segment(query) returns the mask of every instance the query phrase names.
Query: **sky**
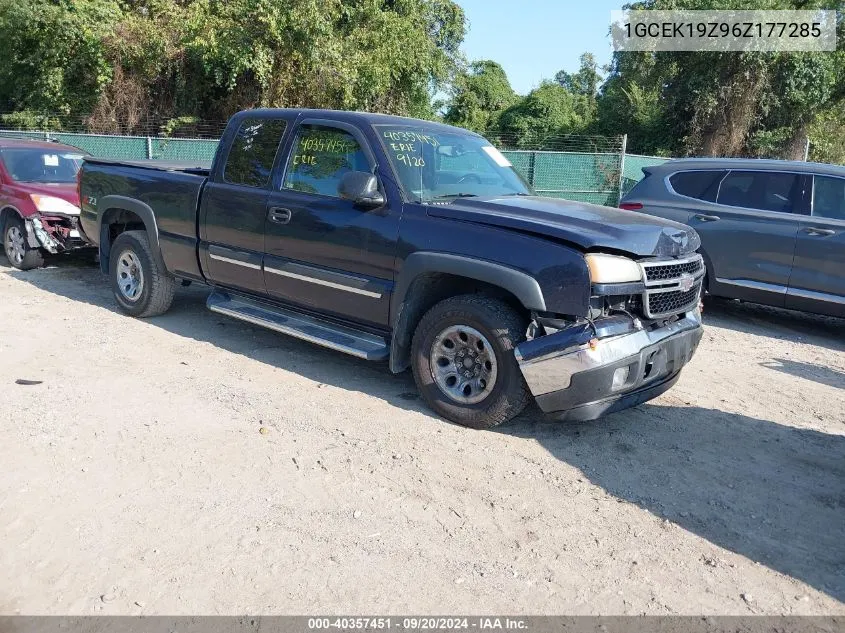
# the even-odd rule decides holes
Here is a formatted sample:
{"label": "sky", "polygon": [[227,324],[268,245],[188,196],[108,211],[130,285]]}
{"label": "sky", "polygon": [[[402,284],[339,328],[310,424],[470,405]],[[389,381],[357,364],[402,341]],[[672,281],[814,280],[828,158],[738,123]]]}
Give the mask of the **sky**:
{"label": "sky", "polygon": [[623,0],[456,0],[465,12],[470,24],[462,49],[469,60],[492,59],[503,66],[516,93],[526,94],[544,79],[553,79],[558,70],[577,71],[581,54],[588,51],[594,54],[600,66],[609,63],[612,52],[609,35],[610,11],[622,9]]}

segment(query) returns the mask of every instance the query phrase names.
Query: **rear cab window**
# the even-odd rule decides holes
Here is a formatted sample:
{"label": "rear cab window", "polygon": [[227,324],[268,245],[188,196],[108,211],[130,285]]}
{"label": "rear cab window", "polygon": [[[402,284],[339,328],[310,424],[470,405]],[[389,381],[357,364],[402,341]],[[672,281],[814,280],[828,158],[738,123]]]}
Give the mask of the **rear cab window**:
{"label": "rear cab window", "polygon": [[244,119],[239,127],[230,147],[224,168],[223,180],[227,183],[261,188],[266,187],[269,181],[276,155],[286,128],[287,122],[282,119],[259,118],[254,117]]}
{"label": "rear cab window", "polygon": [[815,175],[814,180],[812,202],[812,216],[841,220],[845,221],[845,178]]}
{"label": "rear cab window", "polygon": [[345,173],[353,171],[370,172],[372,167],[363,148],[353,134],[343,129],[330,126],[313,124],[305,124],[300,126],[287,164],[282,187],[291,190],[339,198],[338,188]]}
{"label": "rear cab window", "polygon": [[704,171],[690,171],[676,172],[669,177],[670,184],[675,193],[695,199],[711,202],[716,202],[719,185],[726,174],[727,170],[708,170]]}
{"label": "rear cab window", "polygon": [[800,213],[805,177],[799,174],[781,172],[759,171],[731,171],[723,180],[719,189],[717,203],[725,205],[753,209],[789,213]]}

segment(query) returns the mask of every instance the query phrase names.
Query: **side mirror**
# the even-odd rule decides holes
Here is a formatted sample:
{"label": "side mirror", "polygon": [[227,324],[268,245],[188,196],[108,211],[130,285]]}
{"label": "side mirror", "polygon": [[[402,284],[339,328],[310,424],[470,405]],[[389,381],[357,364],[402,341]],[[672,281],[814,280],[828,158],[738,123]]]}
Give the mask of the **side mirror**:
{"label": "side mirror", "polygon": [[362,209],[369,210],[383,206],[385,203],[385,197],[378,189],[378,180],[374,175],[368,172],[356,171],[351,171],[344,174],[341,179],[338,189],[338,193],[342,199],[351,200],[358,207]]}

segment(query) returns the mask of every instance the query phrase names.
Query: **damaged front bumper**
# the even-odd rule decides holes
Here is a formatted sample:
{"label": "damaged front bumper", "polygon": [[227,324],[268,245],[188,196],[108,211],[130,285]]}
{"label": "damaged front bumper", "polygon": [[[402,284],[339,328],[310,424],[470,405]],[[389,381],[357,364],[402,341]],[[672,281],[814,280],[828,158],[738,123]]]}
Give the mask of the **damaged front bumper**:
{"label": "damaged front bumper", "polygon": [[625,316],[604,318],[591,324],[578,325],[522,343],[515,349],[515,355],[525,379],[539,407],[546,413],[560,420],[589,420],[651,400],[667,390],[677,381],[681,369],[691,358],[703,334],[700,313],[698,309],[685,314],[677,320],[654,329],[646,329],[635,320]]}
{"label": "damaged front bumper", "polygon": [[85,238],[79,227],[79,218],[71,216],[47,215],[37,214],[24,220],[28,245],[32,248],[42,248],[48,252],[54,254],[92,246]]}

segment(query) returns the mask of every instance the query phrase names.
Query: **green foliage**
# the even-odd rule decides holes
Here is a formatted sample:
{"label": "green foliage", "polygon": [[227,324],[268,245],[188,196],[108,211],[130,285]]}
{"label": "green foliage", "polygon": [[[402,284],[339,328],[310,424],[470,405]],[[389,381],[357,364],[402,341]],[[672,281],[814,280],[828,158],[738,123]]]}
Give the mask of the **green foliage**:
{"label": "green foliage", "polygon": [[189,116],[207,120],[222,120],[239,109],[256,106],[363,109],[418,116],[433,116],[431,97],[451,80],[458,65],[466,25],[462,9],[449,0],[0,0],[0,111],[28,110],[90,116],[88,125],[103,132],[129,132]]}
{"label": "green foliage", "polygon": [[[820,114],[845,99],[845,60],[840,50],[836,53],[644,53],[624,52],[615,54],[611,72],[600,100],[597,130],[617,129],[620,121],[629,135],[629,145],[634,151],[678,155],[763,155],[802,159],[808,131]],[[804,0],[645,0],[629,5],[635,9],[791,9],[842,8],[842,1]],[[648,114],[638,121],[635,112]],[[634,109],[626,115],[625,105]]]}
{"label": "green foliage", "polygon": [[[599,69],[592,54],[583,54],[577,72],[562,71],[524,97],[515,94],[501,65],[489,59],[466,64],[459,50],[466,30],[465,14],[455,0],[0,0],[0,113],[1,124],[22,129],[65,129],[82,115],[89,130],[110,133],[158,132],[167,136],[190,129],[199,121],[222,122],[239,109],[258,106],[357,109],[432,118],[442,110],[445,121],[484,133],[516,148],[542,147],[549,138],[567,134],[628,135],[629,151],[657,155],[745,155],[801,158],[809,136],[812,158],[845,163],[845,48],[833,53],[616,53],[609,68]],[[629,6],[636,9],[786,9],[845,8],[845,0],[642,0]],[[448,94],[446,103],[431,103],[437,94]],[[845,41],[845,22],[840,15],[840,42]]]}
{"label": "green foliage", "polygon": [[50,131],[62,129],[62,121],[58,118],[54,116],[28,111],[20,111],[0,115],[0,119],[4,126],[17,130],[36,131]]}
{"label": "green foliage", "polygon": [[599,86],[601,82],[601,78],[595,58],[591,53],[585,53],[580,56],[580,67],[578,72],[574,73],[569,73],[563,70],[559,71],[555,77],[555,81],[570,92],[590,97],[594,99],[596,97]]}
{"label": "green foliage", "polygon": [[64,114],[88,110],[93,106],[101,89],[111,79],[110,66],[104,54],[102,40],[121,16],[119,3],[109,0],[88,0],[84,2],[74,2],[70,0],[45,1],[0,0],[0,81],[0,102],[3,111],[26,110]]}
{"label": "green foliage", "polygon": [[513,90],[502,67],[494,61],[484,60],[472,63],[467,70],[457,76],[453,85],[453,94],[444,118],[445,122],[483,133],[496,123],[499,116],[504,110],[518,101],[519,97]]}
{"label": "green foliage", "polygon": [[845,165],[845,103],[840,102],[837,106],[819,113],[809,128],[810,148],[809,159],[813,161]]}
{"label": "green foliage", "polygon": [[166,137],[170,136],[181,127],[193,125],[199,122],[198,116],[181,116],[166,120],[161,126],[159,134]]}
{"label": "green foliage", "polygon": [[591,114],[591,106],[589,97],[571,92],[557,83],[545,82],[520,101],[503,112],[498,121],[498,130],[504,139],[513,139],[514,146],[521,148],[535,147],[540,148],[549,137],[565,134],[583,133],[590,122]]}

